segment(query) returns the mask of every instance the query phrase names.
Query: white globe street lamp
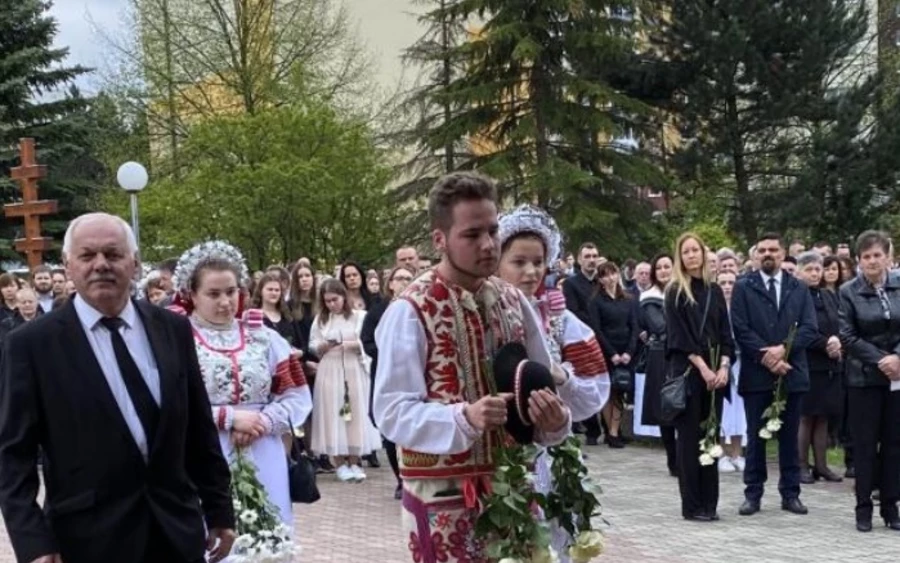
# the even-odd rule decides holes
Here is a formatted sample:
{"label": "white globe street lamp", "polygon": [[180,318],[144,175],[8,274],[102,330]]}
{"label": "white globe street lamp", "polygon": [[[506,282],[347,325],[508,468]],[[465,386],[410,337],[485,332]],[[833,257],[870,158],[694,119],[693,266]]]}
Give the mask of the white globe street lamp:
{"label": "white globe street lamp", "polygon": [[140,246],[137,195],[145,188],[148,182],[148,173],[144,166],[136,162],[127,162],[120,166],[117,172],[117,179],[118,183],[125,191],[129,193],[131,202],[132,228],[139,248]]}

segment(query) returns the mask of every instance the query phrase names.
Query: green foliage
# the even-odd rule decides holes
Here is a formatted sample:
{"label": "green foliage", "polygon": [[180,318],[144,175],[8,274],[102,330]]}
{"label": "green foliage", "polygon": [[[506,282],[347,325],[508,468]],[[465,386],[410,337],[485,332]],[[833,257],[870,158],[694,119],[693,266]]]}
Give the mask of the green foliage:
{"label": "green foliage", "polygon": [[[40,183],[39,196],[44,199],[59,199],[59,213],[42,221],[43,234],[60,239],[68,221],[88,208],[91,189],[96,185],[99,168],[86,141],[94,129],[88,113],[88,103],[71,84],[79,76],[88,70],[79,66],[64,66],[68,50],[52,47],[56,32],[56,22],[46,14],[48,3],[37,0],[0,0],[0,199],[4,204],[22,200],[20,191],[8,176],[10,168],[18,165],[18,143],[22,137],[35,137],[39,164],[48,165],[48,176]],[[22,235],[22,218],[5,219],[0,217],[0,239],[10,240]],[[0,246],[0,257],[10,259],[22,258],[10,247]],[[49,261],[59,258],[51,253]]]}
{"label": "green foliage", "polygon": [[535,554],[546,550],[550,544],[550,534],[546,521],[535,518],[531,508],[538,503],[540,495],[534,491],[529,465],[533,465],[537,451],[534,446],[515,445],[508,447],[499,447],[495,449],[494,457],[496,469],[492,478],[492,494],[485,499],[483,509],[477,519],[475,526],[476,536],[485,543],[487,556],[493,560],[508,558],[530,561]]}
{"label": "green foliage", "polygon": [[370,264],[387,256],[393,247],[392,226],[395,209],[387,209],[384,191],[390,175],[381,162],[381,153],[373,144],[371,133],[363,124],[342,119],[325,103],[307,98],[304,103],[263,110],[256,113],[212,118],[192,128],[181,152],[191,167],[180,179],[161,179],[141,194],[142,245],[150,249],[174,246],[177,252],[203,238],[223,238],[243,249],[252,267],[261,268],[273,262],[288,263],[304,255],[330,263],[351,257]]}
{"label": "green foliage", "polygon": [[572,436],[566,439],[562,444],[548,448],[548,453],[552,459],[551,469],[553,488],[548,494],[544,505],[545,515],[549,521],[555,520],[573,539],[580,532],[593,530],[591,519],[599,515],[601,506],[598,497],[602,491],[599,486],[590,479],[587,469],[582,460],[581,443],[577,437]]}
{"label": "green foliage", "polygon": [[865,3],[854,6],[842,0],[801,0],[774,3],[762,0],[690,0],[654,3],[658,9],[669,9],[670,18],[660,18],[658,39],[665,54],[679,70],[679,95],[675,104],[684,150],[692,153],[688,168],[678,172],[691,181],[724,174],[725,182],[733,191],[728,203],[728,226],[746,241],[754,241],[762,229],[776,227],[798,217],[796,213],[789,218],[772,211],[787,206],[797,195],[790,189],[805,168],[805,159],[817,128],[831,129],[841,116],[846,100],[856,95],[858,71],[847,66],[867,30]]}

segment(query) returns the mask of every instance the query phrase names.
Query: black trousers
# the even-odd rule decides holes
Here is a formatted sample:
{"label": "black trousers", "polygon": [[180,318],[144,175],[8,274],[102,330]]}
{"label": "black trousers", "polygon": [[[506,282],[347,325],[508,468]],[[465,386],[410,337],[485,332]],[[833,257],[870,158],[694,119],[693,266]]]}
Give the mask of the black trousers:
{"label": "black trousers", "polygon": [[151,518],[152,522],[150,532],[148,538],[148,544],[142,563],[204,563],[205,559],[189,560],[185,558],[167,537],[155,519]]}
{"label": "black trousers", "polygon": [[[764,411],[773,403],[774,391],[748,393],[743,395],[747,425],[747,433],[746,464],[744,473],[745,499],[760,503],[768,476],[766,454],[766,441],[759,437],[759,431],[767,423],[763,418]],[[783,501],[799,498],[801,490],[800,484],[799,437],[799,425],[803,393],[788,393],[785,410],[781,418],[783,425],[777,434],[780,477],[778,485],[778,489]]]}
{"label": "black trousers", "polygon": [[674,426],[666,425],[661,425],[660,428],[661,439],[665,449],[668,469],[673,473],[677,473],[677,460],[676,431]]}
{"label": "black trousers", "polygon": [[900,498],[900,392],[891,392],[888,387],[848,387],[850,427],[855,455],[856,478],[855,482],[856,502],[856,515],[858,520],[871,520],[873,509],[871,494],[876,482],[880,480],[881,516],[894,519],[897,514],[897,502]]}
{"label": "black trousers", "polygon": [[[719,495],[719,476],[716,462],[706,467],[699,463],[700,450],[699,443],[702,437],[701,423],[709,416],[712,404],[712,395],[699,375],[691,374],[689,381],[689,394],[685,411],[674,421],[678,437],[675,445],[680,494],[682,502],[682,516],[691,517],[701,514],[710,515],[716,514]],[[721,390],[715,392],[715,406],[718,418],[721,420],[723,397]]]}

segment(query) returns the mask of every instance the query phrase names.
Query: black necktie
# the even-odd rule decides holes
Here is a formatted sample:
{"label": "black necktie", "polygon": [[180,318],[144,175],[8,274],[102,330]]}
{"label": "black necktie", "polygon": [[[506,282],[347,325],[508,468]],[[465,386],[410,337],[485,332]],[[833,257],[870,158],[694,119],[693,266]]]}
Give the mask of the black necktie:
{"label": "black necktie", "polygon": [[109,330],[119,370],[135,409],[145,432],[149,452],[151,441],[155,435],[159,419],[159,407],[152,395],[148,386],[128,349],[119,329],[125,322],[121,319],[104,317],[100,322]]}
{"label": "black necktie", "polygon": [[768,282],[768,293],[772,300],[778,308],[779,303],[778,302],[778,298],[776,286],[776,282],[775,278],[770,278]]}

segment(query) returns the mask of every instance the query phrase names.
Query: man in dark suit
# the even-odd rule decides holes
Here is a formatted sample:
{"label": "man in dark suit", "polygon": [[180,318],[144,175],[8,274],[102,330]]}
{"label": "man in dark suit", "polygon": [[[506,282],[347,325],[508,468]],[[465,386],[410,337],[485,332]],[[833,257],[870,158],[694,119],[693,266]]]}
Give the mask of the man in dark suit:
{"label": "man in dark suit", "polygon": [[[209,549],[211,562],[226,557],[234,540],[234,518],[229,469],[221,450],[198,364],[189,321],[160,308],[134,302],[129,298],[129,287],[137,268],[137,247],[129,225],[117,217],[99,213],[81,216],[71,223],[65,237],[63,253],[67,274],[76,283],[77,295],[60,308],[11,333],[5,343],[0,381],[0,508],[19,563],[68,563],[133,562],[200,563]],[[36,466],[39,446],[43,453],[46,494],[43,510],[37,504],[39,481]]]}
{"label": "man in dark suit", "polygon": [[[798,449],[798,433],[801,400],[809,385],[806,350],[817,337],[817,322],[811,296],[805,285],[780,269],[785,253],[780,235],[768,234],[763,236],[756,247],[761,269],[739,279],[733,292],[731,312],[735,339],[741,354],[739,390],[745,402],[748,442],[744,475],[745,499],[738,513],[749,516],[759,511],[766,478],[766,442],[759,434],[766,424],[762,414],[773,403],[775,383],[778,377],[786,378],[783,384],[787,394],[786,409],[781,417],[782,425],[778,431],[780,480],[778,488],[782,498],[782,509],[797,514],[807,514],[807,509],[800,500],[800,471]],[[786,354],[785,344],[791,330],[796,324],[797,328],[789,358]]]}
{"label": "man in dark suit", "polygon": [[579,270],[567,279],[563,285],[563,291],[567,309],[571,311],[581,320],[590,326],[591,322],[590,305],[597,284],[596,274],[600,261],[600,256],[596,245],[589,241],[581,245],[578,256]]}

